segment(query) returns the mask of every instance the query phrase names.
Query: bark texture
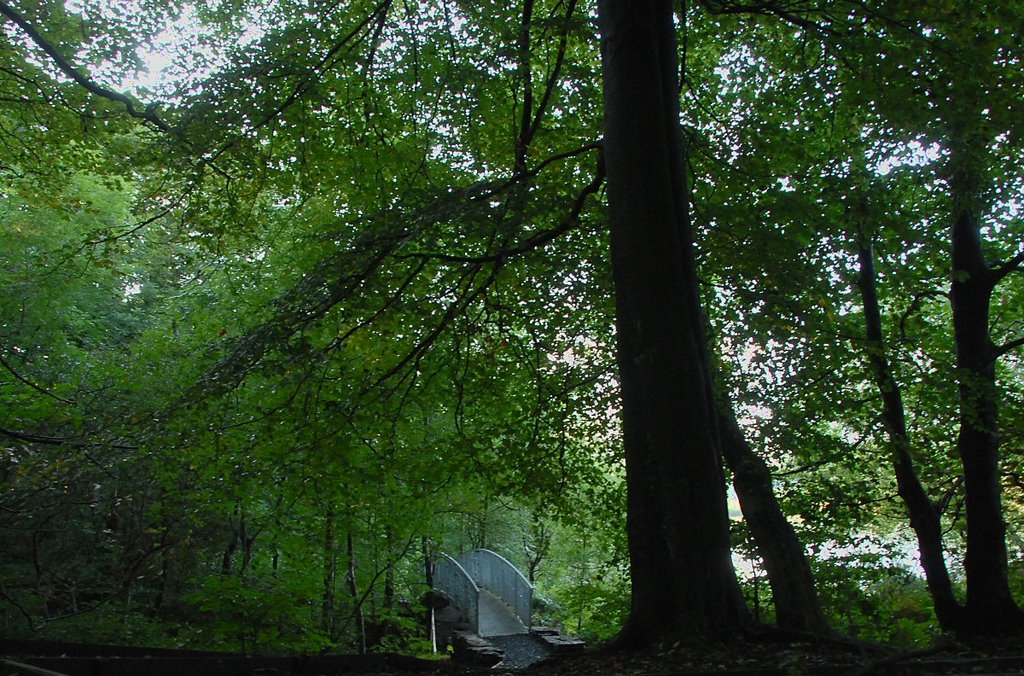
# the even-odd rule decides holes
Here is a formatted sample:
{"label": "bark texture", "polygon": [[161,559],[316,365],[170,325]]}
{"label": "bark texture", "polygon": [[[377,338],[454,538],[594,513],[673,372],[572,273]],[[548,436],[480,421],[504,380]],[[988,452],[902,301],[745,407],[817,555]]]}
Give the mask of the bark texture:
{"label": "bark texture", "polygon": [[731,409],[724,407],[719,417],[723,454],[733,475],[733,483],[745,520],[749,526],[769,579],[776,615],[776,624],[781,629],[818,634],[830,633],[829,627],[821,608],[810,566],[807,560],[803,544],[782,511],[775,496],[771,473],[766,463],[751,447],[739,426]]}
{"label": "bark texture", "polygon": [[965,203],[958,210],[952,228],[953,279],[951,285],[951,300],[959,382],[960,420],[957,447],[963,467],[967,524],[967,550],[964,564],[967,583],[966,614],[969,633],[984,635],[1018,632],[1024,627],[1024,619],[1010,592],[1005,538],[1006,526],[1002,513],[999,465],[998,409],[995,373],[997,350],[990,336],[989,316],[992,293],[998,280],[984,258],[979,222]]}
{"label": "bark texture", "polygon": [[675,34],[670,0],[602,0],[599,4],[606,113],[604,141],[611,223],[611,246],[616,298],[617,350],[623,408],[623,430],[627,471],[627,526],[632,572],[632,604],[630,618],[620,637],[622,644],[635,646],[682,639],[729,635],[742,631],[751,624],[731,562],[725,486],[697,289],[679,116]]}

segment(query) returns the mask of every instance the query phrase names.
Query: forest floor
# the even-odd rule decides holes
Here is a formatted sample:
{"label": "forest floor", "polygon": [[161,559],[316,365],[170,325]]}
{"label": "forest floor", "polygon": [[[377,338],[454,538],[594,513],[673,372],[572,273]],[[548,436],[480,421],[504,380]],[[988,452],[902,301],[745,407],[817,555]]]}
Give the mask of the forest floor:
{"label": "forest floor", "polygon": [[526,670],[503,672],[533,676],[651,676],[725,674],[737,676],[827,674],[873,675],[934,674],[1024,674],[1024,641],[998,641],[968,645],[950,642],[919,650],[903,650],[896,648],[840,640],[833,641],[777,643],[760,641],[675,649],[662,652],[632,652],[596,650],[546,661]]}
{"label": "forest floor", "polygon": [[692,676],[714,674],[720,676],[779,676],[848,674],[852,675],[969,674],[973,675],[1024,674],[1024,639],[968,644],[949,642],[920,650],[904,650],[838,639],[812,642],[754,641],[673,649],[660,652],[630,652],[599,649],[553,657],[523,669],[475,667],[448,661],[425,660],[397,655],[329,655],[303,658],[243,657],[224,654],[181,651],[161,651],[113,646],[94,646],[95,651],[84,645],[36,643],[37,650],[14,650],[13,642],[0,641],[0,676],[27,676],[45,673],[72,676],[155,676],[187,674],[193,676],[326,676],[330,674],[360,674],[364,676],[407,676],[429,674],[440,676]]}

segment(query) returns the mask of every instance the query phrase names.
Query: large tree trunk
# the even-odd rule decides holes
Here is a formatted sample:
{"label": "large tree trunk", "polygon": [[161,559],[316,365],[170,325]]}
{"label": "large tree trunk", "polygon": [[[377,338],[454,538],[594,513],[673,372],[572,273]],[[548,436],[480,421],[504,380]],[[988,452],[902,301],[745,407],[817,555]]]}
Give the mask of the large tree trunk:
{"label": "large tree trunk", "polygon": [[821,608],[810,566],[807,560],[803,544],[782,511],[775,496],[770,469],[747,441],[735,418],[735,413],[724,403],[720,409],[719,420],[723,453],[733,475],[733,484],[745,519],[748,524],[767,573],[772,593],[778,627],[786,630],[824,634],[829,632],[829,626]]}
{"label": "large tree trunk", "polygon": [[881,314],[878,298],[873,254],[870,241],[864,240],[858,250],[859,269],[858,284],[863,304],[866,335],[865,349],[874,380],[883,402],[883,421],[889,440],[893,466],[899,494],[906,506],[911,526],[917,537],[921,563],[932,598],[936,615],[944,631],[955,631],[961,629],[963,609],[956,599],[944,557],[941,514],[937,506],[928,496],[918,477],[914,466],[901,391],[893,375],[886,353]]}
{"label": "large tree trunk", "polygon": [[679,119],[675,42],[671,0],[603,0],[599,4],[605,89],[605,145],[611,224],[611,246],[616,298],[617,351],[623,408],[623,432],[627,471],[627,532],[631,557],[632,601],[630,618],[620,637],[624,645],[642,645],[705,636],[720,636],[745,630],[751,623],[731,563],[725,488],[696,286]]}
{"label": "large tree trunk", "polygon": [[966,555],[964,565],[967,585],[965,632],[981,636],[1024,631],[1024,615],[1014,601],[1009,588],[1005,524],[1002,511],[999,448],[999,404],[996,381],[996,362],[1001,353],[990,334],[990,308],[994,289],[1015,266],[989,267],[984,250],[981,223],[986,193],[998,179],[991,154],[994,128],[990,123],[986,99],[990,90],[1001,88],[987,79],[985,66],[997,58],[997,43],[979,29],[988,19],[982,12],[968,8],[959,18],[965,31],[950,43],[952,61],[947,62],[950,90],[937,112],[948,133],[947,179],[951,204],[950,232],[952,269],[950,300],[956,354],[960,424],[956,446],[963,466],[967,531]]}
{"label": "large tree trunk", "polygon": [[1024,619],[1009,590],[1005,535],[1006,525],[1003,518],[999,469],[998,408],[995,377],[995,364],[998,354],[989,332],[989,313],[991,298],[998,277],[985,261],[979,223],[963,191],[957,191],[958,180],[953,180],[954,194],[960,196],[952,230],[953,279],[951,285],[951,301],[959,380],[960,424],[957,447],[963,465],[967,524],[967,549],[965,558],[967,627],[972,634],[989,634],[1019,631],[1024,625]]}

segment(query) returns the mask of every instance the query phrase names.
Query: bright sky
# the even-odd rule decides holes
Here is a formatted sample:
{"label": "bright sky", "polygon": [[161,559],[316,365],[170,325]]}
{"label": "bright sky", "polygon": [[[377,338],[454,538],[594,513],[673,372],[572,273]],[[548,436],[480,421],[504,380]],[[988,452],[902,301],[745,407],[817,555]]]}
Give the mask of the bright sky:
{"label": "bright sky", "polygon": [[[227,48],[250,45],[260,40],[267,30],[253,15],[240,22],[236,34],[230,37],[216,36],[208,29],[204,30],[197,17],[196,4],[184,4],[176,17],[168,23],[150,42],[135,51],[143,64],[143,71],[114,81],[109,84],[118,90],[133,94],[145,102],[156,99],[168,100],[173,92],[178,91],[182,84],[201,80],[225,64],[226,58],[223,53]],[[65,0],[66,7],[73,12],[116,21],[126,19],[119,15],[117,4],[96,0]],[[131,7],[136,6],[133,0],[128,0],[126,12],[131,13]],[[92,73],[101,79],[103,73]]]}

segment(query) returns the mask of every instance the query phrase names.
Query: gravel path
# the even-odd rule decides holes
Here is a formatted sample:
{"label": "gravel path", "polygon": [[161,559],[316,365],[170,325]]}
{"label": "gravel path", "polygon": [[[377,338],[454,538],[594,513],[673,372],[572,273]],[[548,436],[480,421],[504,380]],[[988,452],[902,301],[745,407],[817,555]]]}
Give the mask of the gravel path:
{"label": "gravel path", "polygon": [[505,658],[496,668],[521,669],[526,668],[550,655],[553,651],[541,638],[528,634],[513,635],[489,637],[485,640],[505,650]]}

